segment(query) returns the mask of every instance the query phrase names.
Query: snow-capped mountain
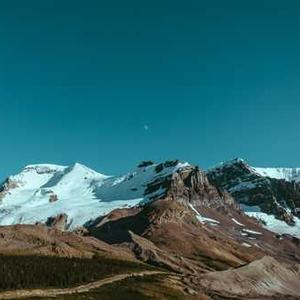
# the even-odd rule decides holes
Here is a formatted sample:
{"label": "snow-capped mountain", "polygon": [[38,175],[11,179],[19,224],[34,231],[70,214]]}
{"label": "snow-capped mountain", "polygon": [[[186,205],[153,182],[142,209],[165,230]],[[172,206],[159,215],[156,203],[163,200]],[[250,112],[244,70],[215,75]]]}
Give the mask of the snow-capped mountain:
{"label": "snow-capped mountain", "polygon": [[236,159],[222,164],[207,171],[208,179],[215,185],[229,192],[240,205],[241,209],[245,211],[248,215],[258,219],[270,230],[280,233],[288,233],[300,236],[300,193],[299,172],[298,168],[291,169],[285,168],[260,168],[252,167],[242,159]]}
{"label": "snow-capped mountain", "polygon": [[150,162],[144,162],[132,171],[122,176],[110,176],[99,173],[81,164],[77,163],[71,166],[63,166],[48,164],[30,165],[26,167],[18,174],[9,177],[0,187],[0,225],[44,223],[48,224],[59,223],[64,228],[72,229],[86,225],[116,209],[140,206],[152,201],[163,197],[170,196],[179,200],[185,199],[189,203],[189,207],[197,206],[198,196],[203,194],[204,189],[206,194],[211,196],[201,201],[201,206],[218,207],[232,204],[232,198],[223,194],[218,195],[215,189],[227,191],[239,204],[241,209],[249,215],[258,219],[270,230],[280,233],[289,233],[300,237],[300,184],[297,180],[298,169],[272,169],[254,168],[241,159],[237,159],[218,166],[206,172],[209,182],[203,172],[185,162],[176,161],[168,161],[158,164]]}
{"label": "snow-capped mountain", "polygon": [[[75,228],[83,225],[87,222],[118,208],[135,206],[146,202],[163,194],[165,190],[163,183],[166,178],[178,170],[190,166],[186,163],[182,163],[178,161],[170,161],[160,164],[154,164],[150,162],[145,162],[131,172],[122,176],[109,176],[98,173],[81,164],[77,163],[68,167],[48,164],[30,165],[24,168],[19,174],[9,177],[4,183],[0,189],[0,225],[7,225],[20,223],[29,224],[40,222],[46,223],[49,218],[63,214],[68,217],[66,223],[69,228]],[[161,182],[161,184],[152,185],[155,182]]]}

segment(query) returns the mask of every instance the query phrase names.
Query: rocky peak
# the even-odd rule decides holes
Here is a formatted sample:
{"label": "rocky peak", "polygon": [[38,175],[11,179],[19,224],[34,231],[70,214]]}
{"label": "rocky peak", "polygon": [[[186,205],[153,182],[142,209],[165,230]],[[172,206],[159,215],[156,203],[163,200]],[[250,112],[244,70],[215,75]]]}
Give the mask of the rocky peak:
{"label": "rocky peak", "polygon": [[180,171],[173,175],[172,181],[170,189],[170,195],[175,199],[183,199],[196,205],[200,205],[208,207],[218,207],[223,206],[229,204],[233,204],[233,200],[224,193],[220,191],[214,186],[210,183],[205,173],[197,168],[199,167],[195,167]]}
{"label": "rocky peak", "polygon": [[219,188],[230,193],[237,202],[250,207],[255,207],[260,212],[273,215],[277,218],[284,221],[290,225],[295,225],[294,217],[298,216],[297,208],[300,207],[300,184],[294,181],[291,182],[284,179],[280,179],[272,178],[263,174],[261,170],[258,173],[257,168],[252,167],[243,160],[238,159],[222,164],[215,168],[208,170],[207,175],[210,182]]}
{"label": "rocky peak", "polygon": [[234,205],[234,200],[225,192],[218,189],[210,183],[205,173],[196,166],[187,165],[179,169],[165,177],[160,177],[148,184],[147,191],[153,193],[153,191],[164,190],[164,192],[160,194],[154,195],[153,200],[168,197],[180,202],[187,204],[191,203],[195,206],[202,206],[216,208]]}

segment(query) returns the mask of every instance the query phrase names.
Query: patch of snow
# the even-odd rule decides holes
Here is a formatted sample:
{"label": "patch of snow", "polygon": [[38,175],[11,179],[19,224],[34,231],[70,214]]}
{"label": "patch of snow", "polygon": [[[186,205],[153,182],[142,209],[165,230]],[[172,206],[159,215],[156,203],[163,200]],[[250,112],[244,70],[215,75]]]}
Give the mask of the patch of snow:
{"label": "patch of snow", "polygon": [[286,223],[283,221],[276,219],[273,215],[269,215],[265,213],[259,212],[251,212],[247,211],[245,212],[248,216],[256,218],[258,220],[262,220],[266,225],[263,224],[263,227],[273,232],[280,234],[289,234],[294,236],[300,238],[300,219],[296,217],[294,217],[295,222],[295,226],[290,226]]}
{"label": "patch of snow", "polygon": [[236,224],[240,226],[244,227],[245,225],[239,222],[234,218],[232,218],[232,221]]}
{"label": "patch of snow", "polygon": [[243,242],[241,245],[245,247],[250,248],[252,247],[250,244]]}
{"label": "patch of snow", "polygon": [[210,225],[215,225],[220,224],[220,222],[216,220],[210,218],[204,217],[198,212],[192,204],[189,204],[190,208],[196,213],[196,217],[202,224],[207,223],[213,223]]}
{"label": "patch of snow", "polygon": [[197,216],[197,218],[200,222],[204,222],[204,223],[208,222],[209,223],[220,224],[220,222],[216,220],[210,218],[199,216]]}
{"label": "patch of snow", "polygon": [[252,234],[256,235],[260,235],[263,233],[255,231],[247,229],[242,229],[243,232]]}
{"label": "patch of snow", "polygon": [[283,179],[287,181],[293,181],[300,182],[300,168],[260,168],[254,167],[253,170],[258,174],[261,176],[273,178],[278,179]]}

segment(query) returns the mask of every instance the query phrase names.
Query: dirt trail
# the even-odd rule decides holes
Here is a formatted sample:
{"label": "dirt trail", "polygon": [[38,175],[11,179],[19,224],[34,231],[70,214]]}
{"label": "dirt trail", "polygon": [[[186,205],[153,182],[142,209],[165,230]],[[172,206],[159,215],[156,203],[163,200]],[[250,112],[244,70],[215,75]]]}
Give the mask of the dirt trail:
{"label": "dirt trail", "polygon": [[89,292],[87,291],[98,288],[104,285],[112,283],[123,280],[129,277],[143,276],[147,276],[157,274],[166,274],[165,272],[157,271],[143,271],[145,272],[133,273],[121,274],[117,275],[107,278],[96,281],[83,285],[71,288],[57,289],[44,289],[20,290],[1,292],[0,295],[0,299],[18,299],[32,297],[54,297],[60,295]]}

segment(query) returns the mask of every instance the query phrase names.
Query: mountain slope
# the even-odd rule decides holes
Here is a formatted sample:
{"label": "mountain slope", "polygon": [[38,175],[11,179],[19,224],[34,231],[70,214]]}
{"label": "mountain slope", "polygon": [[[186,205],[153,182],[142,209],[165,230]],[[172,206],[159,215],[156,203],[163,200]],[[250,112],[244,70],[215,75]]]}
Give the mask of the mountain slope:
{"label": "mountain slope", "polygon": [[[239,299],[247,299],[247,289],[243,286],[239,287],[234,272],[247,267],[251,270],[251,263],[262,259],[266,256],[273,256],[276,260],[287,263],[287,270],[293,264],[300,263],[299,246],[296,241],[285,236],[279,237],[264,228],[254,219],[248,217],[240,211],[231,197],[210,184],[204,172],[195,167],[190,167],[179,170],[164,184],[168,192],[162,198],[146,203],[143,207],[120,209],[112,212],[106,216],[98,219],[88,227],[88,234],[115,246],[121,246],[130,250],[136,258],[152,265],[158,266],[179,274],[181,283],[192,293],[198,295],[199,299],[225,299],[229,294],[223,286],[218,290],[215,279],[224,276],[222,271],[228,270],[231,279],[227,285],[237,287],[237,291],[231,291],[231,297]],[[299,289],[291,292],[292,283],[282,281],[281,289],[270,286],[267,295],[284,297],[291,294],[294,300],[300,293]],[[258,289],[252,289],[257,299],[265,299],[265,293]],[[270,276],[262,271],[261,281],[268,282]],[[252,283],[250,275],[245,274],[245,286]],[[290,276],[294,281],[299,280],[300,274],[296,272],[295,276]],[[278,273],[274,275],[273,282],[276,282]],[[253,275],[259,275],[259,271]],[[278,270],[282,270],[279,265]]]}
{"label": "mountain slope", "polygon": [[231,298],[238,299],[299,299],[300,289],[299,285],[300,269],[297,265],[292,267],[283,263],[281,263],[271,257],[266,256],[259,260],[253,262],[246,266],[234,270],[230,270],[222,272],[218,272],[207,274],[201,277],[200,284],[210,290],[210,294],[218,295],[222,295],[227,299]]}
{"label": "mountain slope", "polygon": [[[300,260],[297,254],[299,248],[293,241],[286,238],[279,239],[272,233],[265,229],[254,219],[248,217],[240,211],[231,197],[227,194],[220,191],[210,184],[205,174],[197,168],[189,167],[174,173],[168,184],[166,195],[139,208],[131,208],[114,211],[106,216],[98,219],[89,225],[88,229],[90,234],[111,244],[120,244],[127,243],[139,258],[169,267],[173,270],[182,269],[189,273],[209,269],[221,269],[239,266],[264,255],[276,255],[284,259]],[[179,252],[183,259],[176,258]]]}

